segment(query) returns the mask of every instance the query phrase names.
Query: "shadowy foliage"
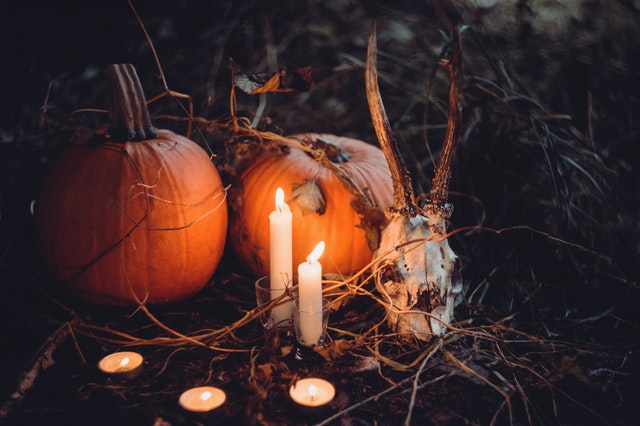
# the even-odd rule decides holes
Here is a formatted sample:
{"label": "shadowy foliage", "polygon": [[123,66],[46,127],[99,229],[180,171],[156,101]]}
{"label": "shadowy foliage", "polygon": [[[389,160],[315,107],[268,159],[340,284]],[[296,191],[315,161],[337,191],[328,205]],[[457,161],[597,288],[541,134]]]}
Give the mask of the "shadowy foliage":
{"label": "shadowy foliage", "polygon": [[[108,93],[102,70],[111,63],[134,63],[149,99],[166,91],[147,39],[127,2],[24,2],[0,5],[3,66],[0,81],[0,312],[3,328],[0,385],[6,417],[0,416],[0,424],[34,424],[40,421],[78,423],[83,416],[101,423],[141,424],[234,422],[252,424],[316,423],[393,424],[474,424],[633,423],[639,421],[638,316],[640,178],[639,174],[640,34],[625,22],[640,15],[633,3],[613,0],[586,1],[580,11],[570,11],[565,29],[542,29],[536,25],[534,0],[473,10],[466,2],[455,3],[468,26],[464,34],[464,131],[453,166],[451,244],[462,260],[466,294],[456,312],[457,324],[448,334],[425,345],[400,340],[384,327],[384,311],[366,271],[346,281],[331,282],[343,304],[331,316],[328,347],[296,360],[296,340],[289,334],[266,333],[258,325],[251,278],[227,255],[206,289],[193,299],[168,307],[112,310],[80,305],[52,283],[42,266],[32,239],[31,205],[46,170],[68,143],[108,122]],[[220,156],[229,139],[319,131],[355,137],[376,144],[364,91],[364,61],[369,23],[377,19],[380,81],[383,98],[418,194],[428,194],[447,119],[448,79],[438,61],[448,50],[430,2],[303,1],[184,1],[133,2],[155,48],[169,89],[191,96],[195,110],[191,121],[185,112],[186,100],[167,96],[149,105],[154,121],[184,134],[193,125],[192,139]],[[310,91],[252,95],[236,91],[235,112],[245,125],[240,129],[231,114],[231,60],[249,75],[310,66],[314,86]],[[339,391],[328,415],[313,419],[296,412],[286,394],[293,380],[308,374],[330,378]],[[142,379],[132,383],[115,383],[97,374],[94,365],[102,355],[124,347],[138,348],[147,359]],[[224,410],[208,417],[192,417],[175,403],[182,389],[208,383],[226,388],[229,402]],[[22,396],[11,398],[29,370],[37,376]],[[605,24],[605,9],[618,24]]]}

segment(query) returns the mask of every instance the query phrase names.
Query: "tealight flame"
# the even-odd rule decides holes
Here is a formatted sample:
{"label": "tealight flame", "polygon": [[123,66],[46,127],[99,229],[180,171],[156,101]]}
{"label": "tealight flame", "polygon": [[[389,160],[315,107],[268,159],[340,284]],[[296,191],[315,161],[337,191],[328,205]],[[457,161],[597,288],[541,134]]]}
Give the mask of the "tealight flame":
{"label": "tealight flame", "polygon": [[312,402],[317,393],[317,389],[315,385],[309,385],[308,389],[309,399]]}
{"label": "tealight flame", "polygon": [[277,188],[275,196],[275,200],[276,208],[281,207],[284,202],[284,191],[281,189],[283,188]]}
{"label": "tealight flame", "polygon": [[206,401],[211,398],[212,395],[210,391],[205,391],[200,395],[200,399],[203,401]]}
{"label": "tealight flame", "polygon": [[319,257],[323,254],[325,246],[325,245],[324,241],[321,241],[314,249],[311,253],[307,258],[307,262],[311,263],[317,261]]}
{"label": "tealight flame", "polygon": [[129,364],[130,360],[130,358],[129,357],[125,357],[120,361],[119,366],[119,368],[123,368],[127,366]]}

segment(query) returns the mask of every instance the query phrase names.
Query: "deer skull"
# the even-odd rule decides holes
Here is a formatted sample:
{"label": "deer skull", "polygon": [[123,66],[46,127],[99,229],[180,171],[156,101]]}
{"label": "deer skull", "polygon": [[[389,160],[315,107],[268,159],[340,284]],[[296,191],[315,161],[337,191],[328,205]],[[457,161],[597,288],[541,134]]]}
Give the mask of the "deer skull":
{"label": "deer skull", "polygon": [[381,235],[380,245],[374,256],[376,262],[374,266],[376,287],[387,302],[387,320],[391,329],[404,336],[411,336],[424,341],[445,333],[454,316],[455,297],[463,290],[458,258],[448,244],[446,222],[452,211],[452,206],[447,202],[449,177],[462,110],[461,93],[462,83],[460,38],[458,25],[453,32],[453,42],[451,59],[441,63],[449,70],[450,80],[449,113],[448,124],[440,160],[434,176],[430,200],[422,210],[415,204],[409,172],[401,156],[381,99],[377,78],[376,63],[376,43],[375,26],[372,26],[367,53],[366,80],[367,97],[374,127],[382,149],[390,168],[394,187],[394,203],[387,213],[389,221]]}

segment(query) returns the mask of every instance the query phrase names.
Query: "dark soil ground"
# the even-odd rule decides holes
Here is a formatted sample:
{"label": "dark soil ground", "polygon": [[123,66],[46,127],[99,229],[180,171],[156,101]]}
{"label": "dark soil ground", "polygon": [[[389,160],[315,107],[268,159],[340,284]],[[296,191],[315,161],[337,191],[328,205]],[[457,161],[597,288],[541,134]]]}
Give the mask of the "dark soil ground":
{"label": "dark soil ground", "polygon": [[[296,340],[289,334],[267,333],[253,320],[204,347],[174,336],[168,329],[192,336],[229,327],[254,308],[253,280],[228,252],[206,288],[190,300],[168,306],[134,310],[86,306],[65,293],[44,270],[33,241],[31,206],[47,169],[64,147],[81,135],[106,125],[107,114],[77,110],[109,107],[103,70],[111,63],[134,63],[148,98],[166,91],[147,39],[127,2],[26,1],[1,5],[0,52],[0,314],[0,425],[76,424],[163,425],[194,424],[340,424],[345,425],[444,424],[640,424],[639,200],[640,33],[636,27],[640,14],[634,2],[595,0],[558,16],[558,26],[539,25],[544,4],[524,1],[481,11],[456,4],[469,27],[464,37],[465,83],[464,128],[453,169],[451,229],[462,229],[450,241],[462,261],[466,296],[456,310],[456,329],[429,344],[398,340],[382,325],[369,332],[384,316],[384,310],[368,298],[356,297],[331,316],[327,351],[296,357]],[[184,0],[169,2],[134,2],[155,47],[170,90],[191,96],[199,122],[222,123],[229,121],[230,58],[248,72],[273,72],[279,67],[312,67],[314,86],[309,92],[271,93],[262,97],[267,106],[255,127],[287,134],[309,131],[336,133],[376,143],[365,99],[363,64],[370,21],[377,19],[381,91],[418,193],[428,192],[446,121],[448,78],[437,62],[445,41],[431,3],[403,1],[217,2]],[[286,392],[296,378],[312,375],[333,381],[338,394],[327,411],[311,414],[296,410]],[[145,372],[132,382],[119,383],[98,373],[96,363],[104,354],[131,347],[145,355]],[[176,401],[184,389],[205,384],[222,387],[228,403],[211,414],[194,416],[181,409]],[[163,97],[149,106],[155,123],[185,133],[182,104]],[[221,155],[230,132],[202,125],[191,138]],[[238,114],[253,120],[261,97],[238,92]]]}

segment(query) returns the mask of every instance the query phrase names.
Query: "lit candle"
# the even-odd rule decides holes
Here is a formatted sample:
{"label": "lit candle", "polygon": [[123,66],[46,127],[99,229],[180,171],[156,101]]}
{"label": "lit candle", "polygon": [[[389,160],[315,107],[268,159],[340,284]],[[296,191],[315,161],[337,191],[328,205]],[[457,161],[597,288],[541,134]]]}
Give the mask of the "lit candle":
{"label": "lit candle", "polygon": [[331,383],[325,380],[317,378],[307,378],[299,380],[291,387],[289,392],[292,400],[304,407],[319,407],[327,404],[335,397],[335,388]]}
{"label": "lit candle", "polygon": [[323,308],[322,303],[322,267],[318,260],[324,250],[324,243],[322,240],[307,258],[306,262],[301,263],[298,267],[299,298],[298,300],[299,318],[300,336],[303,344],[310,346],[315,345],[322,336],[323,332],[322,315]]}
{"label": "lit candle", "polygon": [[222,390],[218,388],[209,386],[204,386],[200,387],[194,387],[182,393],[179,398],[179,405],[186,410],[194,412],[207,412],[215,409],[221,406],[226,400],[226,393]]}
{"label": "lit candle", "polygon": [[99,361],[98,366],[99,370],[116,378],[122,380],[129,380],[138,376],[142,371],[143,357],[139,353],[127,351],[128,352],[117,352],[106,356]]}
{"label": "lit candle", "polygon": [[[271,295],[272,299],[278,298],[284,293],[292,278],[292,214],[290,209],[284,200],[284,193],[281,188],[277,188],[275,199],[275,210],[271,212],[269,216],[270,224],[270,277]],[[287,325],[291,317],[291,310],[290,303],[281,303],[272,310],[271,315],[276,325]]]}

